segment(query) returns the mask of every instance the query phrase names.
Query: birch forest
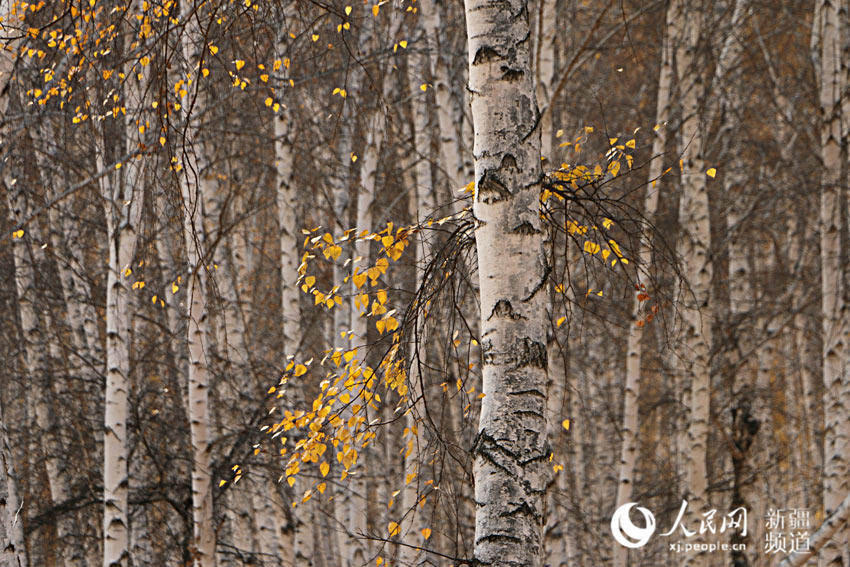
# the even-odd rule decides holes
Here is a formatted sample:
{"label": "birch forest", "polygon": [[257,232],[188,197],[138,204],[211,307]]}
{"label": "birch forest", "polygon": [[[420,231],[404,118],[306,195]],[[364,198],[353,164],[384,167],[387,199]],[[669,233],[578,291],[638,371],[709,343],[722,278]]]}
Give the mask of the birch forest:
{"label": "birch forest", "polygon": [[0,567],[362,567],[791,567],[850,567],[850,0],[0,0]]}

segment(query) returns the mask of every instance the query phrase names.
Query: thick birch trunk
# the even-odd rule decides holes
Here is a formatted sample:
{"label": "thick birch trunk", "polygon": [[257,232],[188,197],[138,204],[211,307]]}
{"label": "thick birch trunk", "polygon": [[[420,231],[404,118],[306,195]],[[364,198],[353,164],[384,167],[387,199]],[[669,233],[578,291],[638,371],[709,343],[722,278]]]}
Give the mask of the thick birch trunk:
{"label": "thick birch trunk", "polygon": [[[216,563],[215,547],[216,541],[213,520],[211,436],[211,426],[209,396],[210,382],[207,355],[208,350],[209,324],[206,300],[207,272],[203,261],[205,257],[204,234],[202,221],[204,197],[213,194],[209,172],[205,171],[204,150],[197,125],[192,123],[193,116],[187,116],[183,166],[180,182],[183,205],[183,235],[188,263],[186,297],[188,316],[188,409],[193,457],[192,476],[192,499],[194,563],[196,567],[214,567]],[[190,74],[199,79],[194,66],[199,63],[204,55],[205,44],[200,11],[195,10],[190,1],[181,6],[182,18],[186,26],[181,39],[181,48]],[[202,109],[207,108],[202,99],[195,107]],[[198,90],[198,97],[203,99],[202,86]]]}
{"label": "thick birch trunk", "polygon": [[[129,563],[128,506],[128,449],[127,440],[128,400],[130,385],[130,367],[129,363],[131,324],[129,277],[137,240],[136,231],[141,216],[143,192],[139,182],[142,177],[140,173],[141,162],[132,159],[124,168],[102,179],[101,186],[108,233],[109,263],[106,304],[106,378],[104,453],[104,567],[125,566]],[[129,118],[125,133],[126,152],[136,149],[135,127]],[[102,169],[106,160],[103,153],[98,153],[98,170]],[[130,73],[129,83],[136,85],[135,73]],[[138,100],[131,99],[133,104],[138,104]]]}
{"label": "thick birch trunk", "polygon": [[[128,446],[127,427],[130,384],[131,311],[130,282],[131,267],[137,243],[137,230],[141,216],[143,200],[142,163],[141,159],[131,158],[123,167],[100,180],[100,188],[103,199],[108,235],[109,261],[106,296],[106,382],[104,436],[104,550],[103,561],[104,567],[126,567],[130,562],[128,508]],[[141,141],[135,119],[142,116],[145,68],[127,66],[126,71],[127,79],[123,87],[129,111],[119,134],[123,136],[123,147],[114,155],[115,150],[107,138],[113,134],[105,124],[100,127],[101,145],[97,157],[99,170],[122,154],[129,154],[136,151]],[[129,14],[141,13],[140,3],[134,1],[129,7]]]}
{"label": "thick birch trunk", "polygon": [[[642,302],[635,298],[628,332],[622,437],[616,504],[617,508],[631,501],[634,481],[634,474],[638,448],[637,438],[638,426],[638,406],[641,372],[643,329],[636,324],[641,316]],[[678,40],[674,17],[674,1],[667,10],[666,25],[662,46],[656,109],[656,122],[659,126],[652,145],[648,184],[644,201],[644,218],[652,224],[657,211],[667,138],[667,123],[670,113],[670,95],[673,76],[672,47]],[[652,267],[651,234],[645,234],[641,239],[639,255],[641,269],[648,274]],[[612,567],[625,567],[629,550],[622,546],[614,545]]]}
{"label": "thick birch trunk", "polygon": [[[834,0],[822,0],[817,3],[813,25],[813,35],[818,35],[820,40],[820,53],[819,88],[821,115],[821,156],[823,163],[821,183],[821,254],[824,411],[825,418],[823,484],[823,511],[826,518],[838,509],[847,490],[847,408],[845,394],[848,378],[842,374],[845,362],[843,280],[841,261],[841,218],[839,208],[841,200],[841,101],[838,6]],[[846,534],[842,529],[824,545],[820,557],[821,565],[843,565],[843,552],[847,547]]]}
{"label": "thick birch trunk", "polygon": [[483,398],[474,455],[475,499],[477,503],[474,558],[485,565],[542,565],[545,493],[548,477],[548,456],[546,402],[547,370],[546,337],[547,278],[549,271],[544,252],[544,231],[538,210],[541,178],[539,131],[534,128],[538,113],[529,49],[528,2],[517,0],[499,5],[480,0],[465,1],[468,40],[469,88],[472,98],[476,192],[473,212],[477,220],[476,239],[480,286]]}
{"label": "thick birch trunk", "polygon": [[[682,231],[678,252],[691,289],[685,294],[682,309],[684,340],[681,359],[685,365],[685,380],[690,380],[690,389],[686,402],[689,412],[686,458],[687,499],[690,511],[701,511],[708,505],[706,455],[710,406],[710,355],[712,346],[711,323],[713,312],[711,301],[712,260],[710,255],[711,243],[708,195],[703,157],[703,144],[700,105],[704,92],[703,71],[698,54],[701,20],[699,8],[694,1],[682,0],[677,18],[683,26],[684,33],[676,54],[680,90],[682,98],[682,120],[679,151],[683,161],[682,179],[683,193],[680,200],[679,223]],[[688,555],[687,565],[698,567],[706,565],[706,553]]]}

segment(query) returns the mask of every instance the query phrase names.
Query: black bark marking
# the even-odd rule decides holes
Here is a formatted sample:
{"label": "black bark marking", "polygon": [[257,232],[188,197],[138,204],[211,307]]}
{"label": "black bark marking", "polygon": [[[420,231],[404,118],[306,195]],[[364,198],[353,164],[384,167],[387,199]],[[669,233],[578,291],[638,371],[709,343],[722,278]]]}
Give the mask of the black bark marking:
{"label": "black bark marking", "polygon": [[544,272],[540,280],[531,291],[528,296],[522,299],[523,303],[530,301],[544,286],[547,282],[550,275],[552,271],[551,265],[544,259]]}
{"label": "black bark marking", "polygon": [[501,69],[503,73],[501,79],[510,82],[515,82],[521,80],[524,76],[524,72],[519,69],[514,69],[507,66],[502,66]]}
{"label": "black bark marking", "polygon": [[485,46],[480,46],[473,59],[472,65],[476,65],[489,62],[497,59],[501,59],[502,57],[493,47],[485,45]]}
{"label": "black bark marking", "polygon": [[487,320],[491,320],[493,317],[504,318],[509,318],[512,320],[524,319],[524,317],[514,311],[510,301],[501,298],[495,305],[490,315]]}
{"label": "black bark marking", "polygon": [[523,221],[522,223],[511,229],[511,233],[515,234],[528,235],[533,235],[541,233],[541,231],[537,229],[528,221]]}
{"label": "black bark marking", "polygon": [[511,193],[502,181],[491,170],[485,171],[478,183],[478,196],[481,203],[490,204],[506,200],[511,196]]}
{"label": "black bark marking", "polygon": [[547,367],[547,352],[545,344],[533,340],[527,337],[516,338],[513,344],[509,346],[505,352],[493,352],[494,348],[484,349],[482,354],[485,364],[501,365],[508,366],[513,370],[530,366],[543,369]]}
{"label": "black bark marking", "polygon": [[517,170],[517,163],[515,157],[509,153],[505,153],[502,158],[500,165],[500,169],[506,169],[511,168],[509,169]]}
{"label": "black bark marking", "polygon": [[510,392],[506,392],[506,395],[515,396],[524,396],[526,395],[537,396],[545,400],[547,396],[544,393],[537,389],[526,389],[528,390],[514,391]]}

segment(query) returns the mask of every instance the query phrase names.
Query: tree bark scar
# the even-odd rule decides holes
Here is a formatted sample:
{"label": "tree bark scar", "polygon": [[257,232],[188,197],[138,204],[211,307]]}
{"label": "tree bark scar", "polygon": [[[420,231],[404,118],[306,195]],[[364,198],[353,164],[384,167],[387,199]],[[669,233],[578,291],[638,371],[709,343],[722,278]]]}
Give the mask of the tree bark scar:
{"label": "tree bark scar", "polygon": [[512,320],[516,320],[523,319],[523,316],[515,312],[509,300],[505,299],[497,301],[490,315],[487,320],[491,320],[495,317],[500,318],[508,318]]}
{"label": "tree bark scar", "polygon": [[492,204],[498,202],[507,200],[512,194],[506,186],[492,170],[486,170],[478,183],[478,197],[481,203],[488,204]]}
{"label": "tree bark scar", "polygon": [[480,46],[473,59],[472,65],[477,65],[495,60],[502,59],[503,57],[496,49],[487,45]]}
{"label": "tree bark scar", "polygon": [[501,79],[510,82],[515,82],[523,79],[524,74],[523,70],[511,68],[506,65],[501,66],[502,75]]}

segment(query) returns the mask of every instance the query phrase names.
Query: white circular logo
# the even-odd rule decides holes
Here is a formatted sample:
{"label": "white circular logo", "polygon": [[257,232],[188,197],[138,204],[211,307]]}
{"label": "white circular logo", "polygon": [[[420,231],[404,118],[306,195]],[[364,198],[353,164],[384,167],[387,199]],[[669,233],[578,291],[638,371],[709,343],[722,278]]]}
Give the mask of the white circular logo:
{"label": "white circular logo", "polygon": [[634,502],[630,502],[619,507],[612,516],[610,525],[612,533],[616,541],[625,547],[635,549],[644,546],[648,541],[654,532],[656,527],[656,523],[653,513],[646,508],[638,506],[637,509],[644,517],[645,523],[645,527],[637,527],[631,520],[629,516],[630,510],[638,504]]}

